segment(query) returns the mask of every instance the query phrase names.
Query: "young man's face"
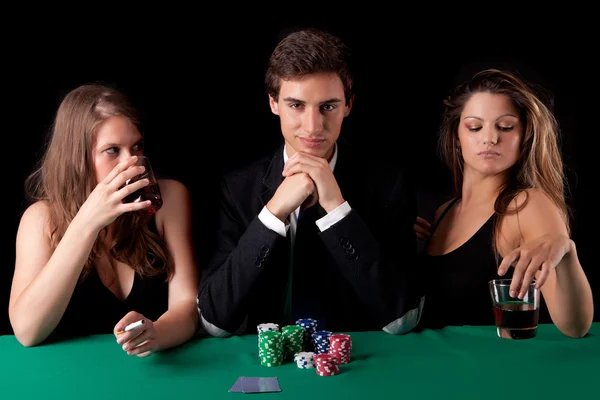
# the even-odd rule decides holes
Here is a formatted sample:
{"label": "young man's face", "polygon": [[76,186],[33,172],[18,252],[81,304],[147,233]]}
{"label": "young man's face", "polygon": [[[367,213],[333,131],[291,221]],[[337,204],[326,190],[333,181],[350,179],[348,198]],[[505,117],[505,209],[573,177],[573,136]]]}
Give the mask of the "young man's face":
{"label": "young man's face", "polygon": [[329,160],[332,156],[335,143],[339,137],[343,120],[350,112],[351,104],[346,104],[343,85],[341,80],[337,74],[317,73],[293,80],[282,81],[277,102],[269,95],[270,105],[272,112],[280,117],[281,128],[287,147],[287,152],[289,157],[298,152],[303,152]]}

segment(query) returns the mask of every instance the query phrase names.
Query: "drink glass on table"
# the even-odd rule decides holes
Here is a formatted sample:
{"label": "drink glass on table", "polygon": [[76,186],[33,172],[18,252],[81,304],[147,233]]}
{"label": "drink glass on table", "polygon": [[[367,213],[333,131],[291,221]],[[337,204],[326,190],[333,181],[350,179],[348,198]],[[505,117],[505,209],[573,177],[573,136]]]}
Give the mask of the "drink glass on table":
{"label": "drink glass on table", "polygon": [[493,305],[493,310],[498,336],[502,338],[513,339],[523,339],[534,338],[537,333],[539,315],[540,291],[535,286],[535,282],[532,282],[527,289],[523,298],[511,297],[509,293],[510,291],[511,279],[497,279],[489,282],[489,287]]}

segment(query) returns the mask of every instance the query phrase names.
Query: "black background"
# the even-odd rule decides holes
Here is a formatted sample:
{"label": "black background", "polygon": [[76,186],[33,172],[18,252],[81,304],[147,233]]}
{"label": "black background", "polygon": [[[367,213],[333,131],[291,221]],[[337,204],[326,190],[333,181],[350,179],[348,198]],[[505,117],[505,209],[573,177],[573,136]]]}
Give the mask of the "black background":
{"label": "black background", "polygon": [[593,252],[595,244],[594,229],[591,190],[597,168],[594,143],[584,138],[598,138],[597,133],[584,135],[584,122],[598,117],[583,111],[581,98],[591,85],[588,56],[593,39],[582,31],[566,30],[567,20],[549,27],[532,27],[525,33],[523,26],[506,27],[495,18],[459,19],[442,24],[417,22],[410,28],[411,16],[405,13],[401,19],[340,18],[335,22],[256,20],[235,21],[203,14],[194,22],[175,19],[145,23],[142,17],[136,23],[107,14],[106,21],[90,21],[80,18],[76,26],[68,23],[36,27],[34,35],[14,34],[4,50],[4,97],[8,104],[3,120],[5,152],[2,158],[4,177],[3,263],[0,278],[0,334],[11,333],[7,312],[15,252],[15,236],[24,206],[23,182],[39,157],[59,102],[68,91],[84,83],[97,82],[115,85],[128,95],[142,114],[147,153],[157,174],[182,180],[190,189],[194,203],[194,222],[200,267],[208,254],[216,200],[216,183],[221,173],[270,150],[280,142],[279,119],[270,112],[263,84],[268,57],[281,36],[293,28],[313,25],[340,35],[355,51],[357,97],[351,114],[344,123],[342,135],[368,152],[408,164],[421,188],[421,215],[429,217],[448,192],[450,177],[437,158],[435,146],[443,99],[454,84],[486,66],[507,68],[544,87],[553,95],[552,103],[562,131],[562,148],[570,190],[569,204],[574,207],[573,235],[585,272],[597,293],[600,283]]}

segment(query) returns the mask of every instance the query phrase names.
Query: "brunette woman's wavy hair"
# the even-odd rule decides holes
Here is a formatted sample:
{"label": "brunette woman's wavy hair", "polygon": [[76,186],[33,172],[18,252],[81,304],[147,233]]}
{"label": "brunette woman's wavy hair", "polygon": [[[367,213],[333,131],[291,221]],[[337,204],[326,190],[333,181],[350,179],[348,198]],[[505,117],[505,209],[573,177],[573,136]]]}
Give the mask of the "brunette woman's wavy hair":
{"label": "brunette woman's wavy hair", "polygon": [[501,191],[495,202],[495,212],[499,216],[495,229],[495,238],[498,234],[499,220],[505,215],[518,212],[526,205],[527,199],[517,208],[509,209],[509,205],[518,194],[530,188],[536,188],[547,194],[560,211],[570,233],[569,221],[571,213],[565,199],[566,182],[563,172],[563,164],[559,147],[559,132],[558,123],[549,106],[545,104],[538,92],[539,88],[533,86],[514,74],[496,69],[488,69],[477,73],[467,82],[457,86],[448,98],[444,99],[444,109],[438,145],[440,156],[449,168],[453,177],[455,194],[460,195],[463,182],[463,158],[457,150],[458,132],[460,117],[466,103],[474,94],[483,92],[506,95],[518,111],[524,128],[519,158],[511,168],[508,181]]}
{"label": "brunette woman's wavy hair", "polygon": [[[141,124],[136,112],[124,94],[114,88],[97,84],[79,86],[65,96],[58,109],[44,155],[33,173],[26,178],[25,187],[27,196],[32,202],[44,201],[50,206],[50,214],[49,218],[52,249],[56,248],[72,220],[97,184],[95,177],[92,152],[99,126],[111,116],[121,116],[128,119],[139,128]],[[112,242],[109,248],[109,259],[114,259],[129,265],[143,277],[165,274],[169,277],[173,274],[173,265],[170,255],[162,238],[149,227],[150,220],[133,213],[124,213],[114,221],[114,230]],[[104,244],[99,235],[84,266],[82,278],[86,276],[104,251]]]}

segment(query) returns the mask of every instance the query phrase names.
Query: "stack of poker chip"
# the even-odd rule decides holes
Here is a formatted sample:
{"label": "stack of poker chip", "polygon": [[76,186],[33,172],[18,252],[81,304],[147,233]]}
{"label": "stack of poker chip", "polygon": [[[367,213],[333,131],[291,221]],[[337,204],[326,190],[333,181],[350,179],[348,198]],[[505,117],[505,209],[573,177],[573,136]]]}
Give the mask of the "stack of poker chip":
{"label": "stack of poker chip", "polygon": [[329,339],[330,340],[329,353],[332,356],[336,358],[337,364],[346,364],[350,362],[351,358],[352,341],[350,335],[346,334],[332,334]]}
{"label": "stack of poker chip", "polygon": [[315,368],[314,357],[315,354],[312,352],[299,352],[294,355],[294,360],[296,363],[298,368],[305,369],[311,368]]}
{"label": "stack of poker chip", "polygon": [[330,342],[330,337],[333,332],[327,331],[317,331],[312,334],[313,341],[315,346],[315,354],[324,354],[329,352]]}
{"label": "stack of poker chip", "polygon": [[257,325],[257,330],[259,334],[263,332],[270,331],[280,331],[280,328],[278,324],[274,323],[264,323]]}
{"label": "stack of poker chip", "polygon": [[329,354],[315,354],[313,358],[316,369],[316,373],[321,376],[331,376],[336,375],[340,372],[336,357]]}
{"label": "stack of poker chip", "polygon": [[309,351],[314,351],[314,343],[312,339],[312,335],[317,329],[317,320],[310,318],[306,318],[304,319],[300,319],[296,321],[296,325],[303,327],[305,331],[304,338],[304,350]]}
{"label": "stack of poker chip", "polygon": [[296,325],[289,325],[282,328],[283,350],[283,354],[284,360],[291,360],[296,353],[303,351],[304,332],[304,328],[300,326]]}
{"label": "stack of poker chip", "polygon": [[257,326],[257,329],[258,333],[269,331],[279,331],[280,329],[279,325],[274,323],[262,323]]}
{"label": "stack of poker chip", "polygon": [[275,331],[266,331],[258,333],[259,339],[259,357],[261,365],[269,367],[280,366],[283,364],[283,337],[281,332]]}

